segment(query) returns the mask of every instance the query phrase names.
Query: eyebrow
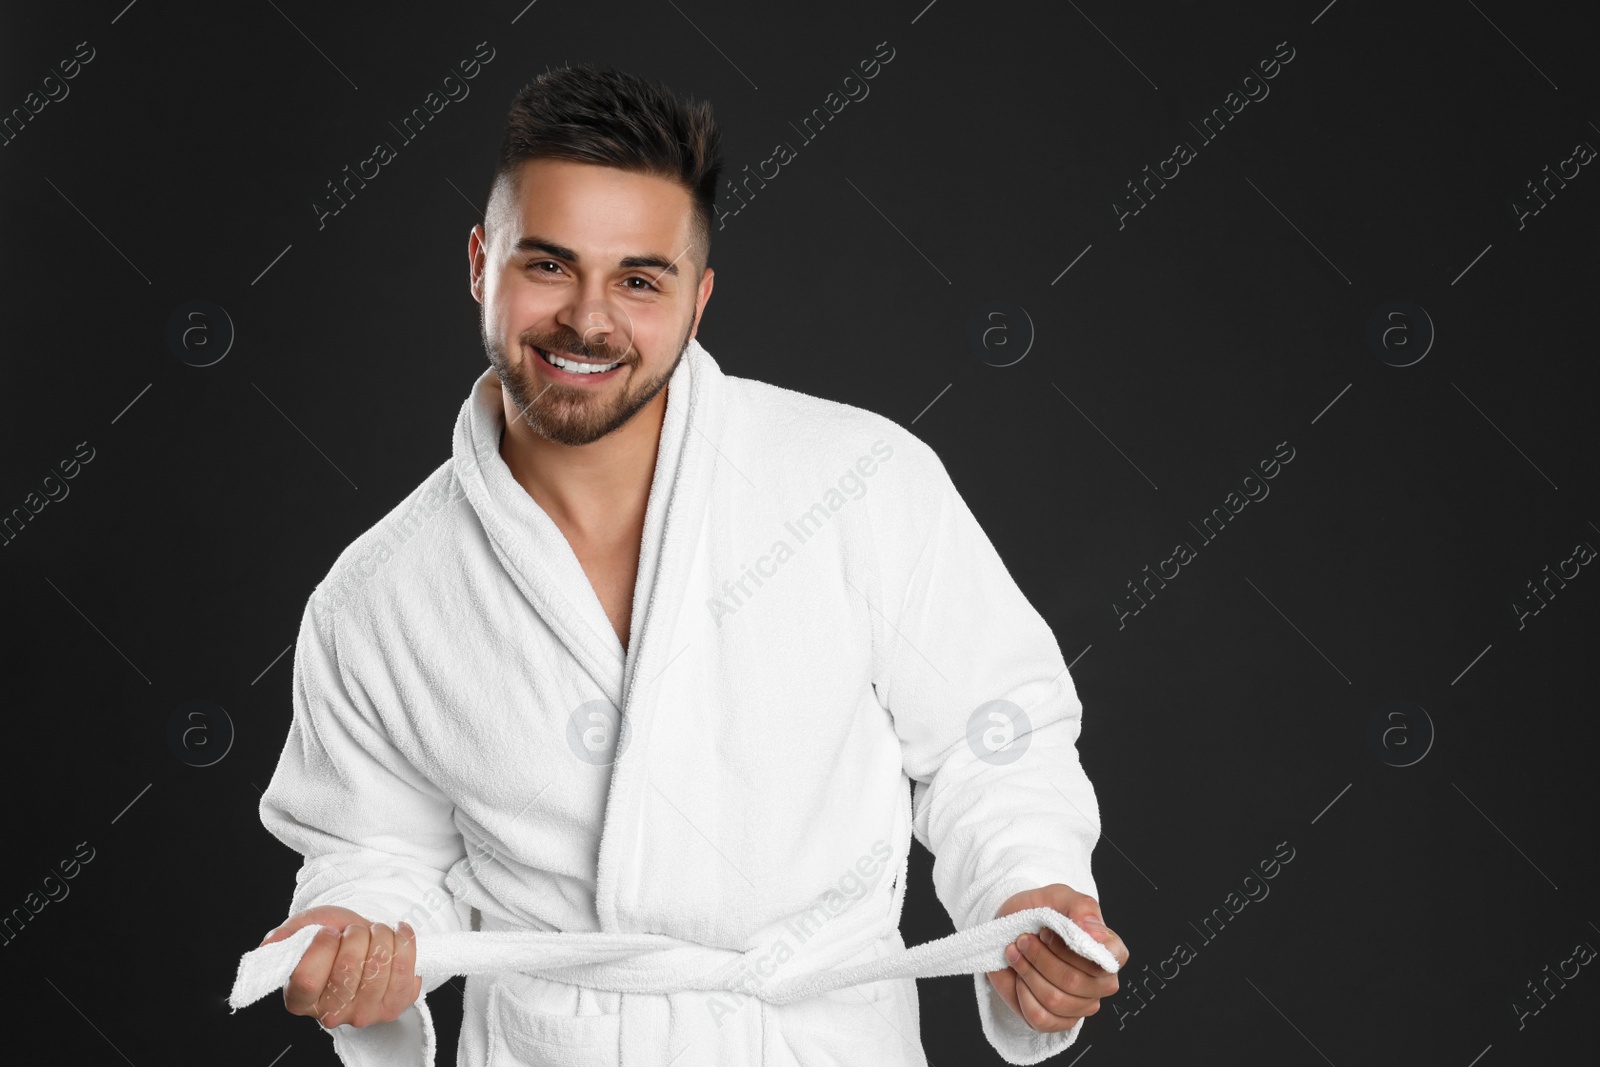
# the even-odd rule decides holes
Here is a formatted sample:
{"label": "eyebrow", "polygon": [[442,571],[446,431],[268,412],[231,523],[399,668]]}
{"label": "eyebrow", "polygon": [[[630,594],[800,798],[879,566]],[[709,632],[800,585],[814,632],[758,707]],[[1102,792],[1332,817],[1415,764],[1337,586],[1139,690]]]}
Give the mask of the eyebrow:
{"label": "eyebrow", "polygon": [[[553,257],[576,263],[581,259],[577,252],[543,237],[530,234],[518,240],[514,249],[519,253],[542,252]],[[679,273],[676,263],[659,254],[649,253],[625,257],[618,262],[618,266],[624,268],[637,268],[646,267],[655,268],[676,277]]]}

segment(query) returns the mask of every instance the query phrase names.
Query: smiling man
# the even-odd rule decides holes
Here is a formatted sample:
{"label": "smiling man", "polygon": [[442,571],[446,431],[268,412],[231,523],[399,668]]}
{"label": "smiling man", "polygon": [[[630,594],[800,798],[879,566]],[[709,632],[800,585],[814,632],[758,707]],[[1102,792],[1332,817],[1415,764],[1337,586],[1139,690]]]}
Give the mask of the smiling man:
{"label": "smiling man", "polygon": [[[792,1000],[782,984],[896,956],[911,837],[934,851],[934,889],[960,931],[1036,906],[1065,914],[1122,965],[1128,949],[1102,922],[1089,860],[1100,831],[1096,795],[1076,755],[1082,708],[1053,635],[1012,579],[933,451],[895,422],[859,408],[724,374],[696,337],[714,280],[708,264],[720,148],[710,108],[625,74],[570,67],[534,79],[512,105],[485,220],[468,238],[469,281],[491,367],[474,381],[455,424],[451,458],[346,550],[307,602],[295,655],[293,724],[260,810],[265,827],[304,857],[287,919],[262,944],[320,926],[282,992],[288,1011],[318,1018],[346,1063],[428,1063],[435,1043],[426,999],[450,974],[417,971],[418,939],[470,931],[534,931],[558,936],[547,966],[470,973],[457,1064],[924,1066],[913,978],[871,980]],[[1069,1046],[1117,978],[1049,932],[1019,936],[1004,969],[973,975],[982,1033],[1008,1062],[1032,1064]]]}

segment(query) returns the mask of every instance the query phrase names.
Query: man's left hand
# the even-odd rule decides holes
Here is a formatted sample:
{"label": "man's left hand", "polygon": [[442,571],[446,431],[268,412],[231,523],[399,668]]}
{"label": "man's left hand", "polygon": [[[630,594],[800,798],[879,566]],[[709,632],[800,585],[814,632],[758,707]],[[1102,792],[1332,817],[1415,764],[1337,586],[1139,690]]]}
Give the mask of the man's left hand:
{"label": "man's left hand", "polygon": [[[1010,967],[986,975],[1005,1001],[1034,1031],[1057,1032],[1070,1029],[1082,1019],[1099,1011],[1101,999],[1118,991],[1117,976],[1069,949],[1054,932],[1046,928],[1037,934],[1023,934],[1006,951]],[[994,918],[1035,907],[1048,907],[1060,912],[1108,949],[1121,966],[1126,966],[1130,953],[1119,936],[1103,924],[1098,901],[1059,883],[1016,894],[1002,903]]]}

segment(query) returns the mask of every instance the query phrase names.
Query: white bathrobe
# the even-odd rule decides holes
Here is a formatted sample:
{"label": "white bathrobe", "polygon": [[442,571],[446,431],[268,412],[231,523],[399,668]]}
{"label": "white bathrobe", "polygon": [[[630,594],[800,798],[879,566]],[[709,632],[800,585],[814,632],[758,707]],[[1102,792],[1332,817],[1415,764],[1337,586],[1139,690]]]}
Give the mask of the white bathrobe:
{"label": "white bathrobe", "polygon": [[[421,948],[465,931],[556,931],[613,944],[681,946],[681,958],[737,960],[737,992],[595,978],[597,988],[521,971],[468,976],[457,1065],[923,1066],[913,978],[873,981],[782,1004],[762,999],[779,982],[904,953],[898,926],[911,833],[934,852],[934,890],[960,932],[985,923],[1011,894],[1058,882],[1099,898],[1089,862],[1100,832],[1097,798],[1076,754],[1082,710],[1054,635],[1014,582],[931,448],[893,421],[865,410],[726,374],[695,340],[672,377],[647,512],[626,651],[563,533],[517,482],[497,452],[505,417],[494,371],[479,376],[458,415],[451,459],[345,550],[307,602],[294,658],[292,727],[259,811],[267,830],[305,857],[286,915],[336,903],[379,923],[412,922]],[[332,1031],[345,1064],[431,1064],[435,1039],[425,998],[394,1022]],[[1008,1063],[1034,1063],[1071,1045],[1084,1025],[1059,1034],[1035,1033],[974,973],[981,1031]],[[425,997],[451,977],[419,966]]]}

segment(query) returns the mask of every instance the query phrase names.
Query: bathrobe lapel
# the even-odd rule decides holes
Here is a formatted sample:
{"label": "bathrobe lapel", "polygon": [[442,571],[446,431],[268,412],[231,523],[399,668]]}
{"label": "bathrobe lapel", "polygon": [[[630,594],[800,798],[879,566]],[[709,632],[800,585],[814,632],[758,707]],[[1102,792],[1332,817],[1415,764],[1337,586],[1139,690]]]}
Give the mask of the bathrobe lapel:
{"label": "bathrobe lapel", "polygon": [[683,649],[674,646],[673,628],[705,513],[723,420],[724,378],[714,359],[692,338],[667,387],[666,407],[646,514],[626,653],[566,536],[512,475],[497,451],[503,420],[499,380],[492,369],[479,378],[474,398],[455,432],[454,457],[466,495],[481,520],[491,546],[513,583],[620,714],[625,745],[613,766],[598,864],[597,913],[602,931],[627,931],[616,905],[619,869],[630,869],[635,855],[638,811],[650,799],[643,795],[651,709],[661,690],[655,682]]}
{"label": "bathrobe lapel", "polygon": [[674,666],[680,670],[715,670],[702,659],[710,648],[697,649],[700,659],[675,637],[677,619],[685,604],[685,590],[694,554],[708,547],[704,526],[719,453],[715,444],[723,438],[725,380],[715,360],[693,339],[670,383],[660,448],[646,515],[640,570],[634,599],[632,631],[621,706],[627,744],[613,765],[597,869],[596,910],[601,931],[634,932],[618,899],[624,876],[639,877],[641,810],[655,799],[646,794],[653,711],[664,690],[663,677]]}
{"label": "bathrobe lapel", "polygon": [[492,368],[477,380],[473,397],[457,426],[453,449],[464,492],[478,516],[491,547],[506,574],[614,706],[619,700],[623,657],[622,646],[564,533],[516,480],[499,454],[499,441],[504,424],[500,382]]}

